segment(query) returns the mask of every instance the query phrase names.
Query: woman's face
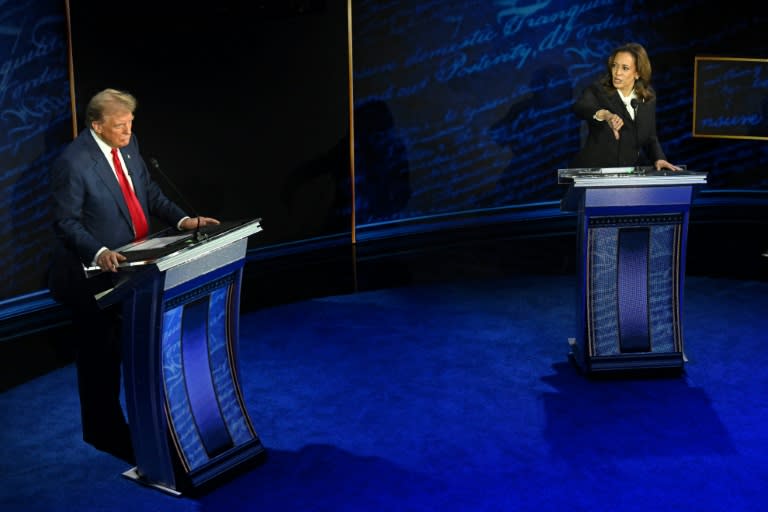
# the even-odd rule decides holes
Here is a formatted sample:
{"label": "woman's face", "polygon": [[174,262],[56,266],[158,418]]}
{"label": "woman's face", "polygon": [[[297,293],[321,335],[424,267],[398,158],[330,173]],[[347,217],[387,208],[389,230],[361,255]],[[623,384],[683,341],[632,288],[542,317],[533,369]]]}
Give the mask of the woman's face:
{"label": "woman's face", "polygon": [[628,96],[634,88],[635,82],[638,78],[638,74],[634,57],[630,52],[618,52],[614,58],[611,71],[613,86],[617,89],[621,91],[624,96]]}

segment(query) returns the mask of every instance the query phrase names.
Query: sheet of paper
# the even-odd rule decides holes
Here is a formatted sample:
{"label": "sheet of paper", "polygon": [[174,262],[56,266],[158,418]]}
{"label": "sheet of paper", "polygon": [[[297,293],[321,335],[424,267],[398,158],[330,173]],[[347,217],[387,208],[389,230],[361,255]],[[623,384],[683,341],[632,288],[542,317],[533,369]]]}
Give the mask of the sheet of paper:
{"label": "sheet of paper", "polygon": [[612,167],[610,168],[601,168],[600,171],[601,174],[618,174],[631,173],[638,169],[635,167]]}
{"label": "sheet of paper", "polygon": [[122,252],[128,252],[138,250],[146,250],[164,247],[179,240],[191,237],[189,233],[185,234],[154,238],[138,243],[128,248],[122,250]]}

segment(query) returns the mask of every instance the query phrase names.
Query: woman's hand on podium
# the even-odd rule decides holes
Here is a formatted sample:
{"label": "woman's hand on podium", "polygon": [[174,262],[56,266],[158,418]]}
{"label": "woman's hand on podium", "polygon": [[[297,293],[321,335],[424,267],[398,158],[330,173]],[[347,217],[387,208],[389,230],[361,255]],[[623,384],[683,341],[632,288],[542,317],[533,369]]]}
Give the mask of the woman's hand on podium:
{"label": "woman's hand on podium", "polygon": [[665,160],[657,160],[654,165],[657,171],[658,170],[666,169],[674,171],[678,171],[682,170],[682,168],[678,166],[672,164]]}

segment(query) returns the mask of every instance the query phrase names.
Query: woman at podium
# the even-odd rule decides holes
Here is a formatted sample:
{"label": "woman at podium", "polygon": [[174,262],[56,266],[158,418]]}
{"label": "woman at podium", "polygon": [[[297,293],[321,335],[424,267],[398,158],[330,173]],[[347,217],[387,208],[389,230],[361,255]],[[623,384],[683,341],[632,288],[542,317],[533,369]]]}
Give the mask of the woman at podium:
{"label": "woman at podium", "polygon": [[585,89],[575,103],[573,108],[578,117],[584,121],[587,127],[586,137],[579,152],[571,163],[572,168],[618,167],[652,165],[657,169],[680,170],[680,168],[668,162],[658,139],[656,129],[656,95],[651,83],[651,63],[644,47],[636,43],[628,43],[613,50],[607,60],[607,69],[604,75]]}

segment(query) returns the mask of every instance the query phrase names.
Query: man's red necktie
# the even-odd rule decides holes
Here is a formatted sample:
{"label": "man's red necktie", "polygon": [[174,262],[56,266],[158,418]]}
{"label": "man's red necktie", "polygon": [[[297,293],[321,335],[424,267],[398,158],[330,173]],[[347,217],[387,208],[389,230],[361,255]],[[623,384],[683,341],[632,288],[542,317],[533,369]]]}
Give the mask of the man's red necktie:
{"label": "man's red necktie", "polygon": [[148,224],[145,215],[133,189],[131,187],[124,172],[117,152],[117,148],[112,148],[112,156],[115,169],[122,192],[129,211],[134,229],[136,240],[146,237],[148,233]]}

